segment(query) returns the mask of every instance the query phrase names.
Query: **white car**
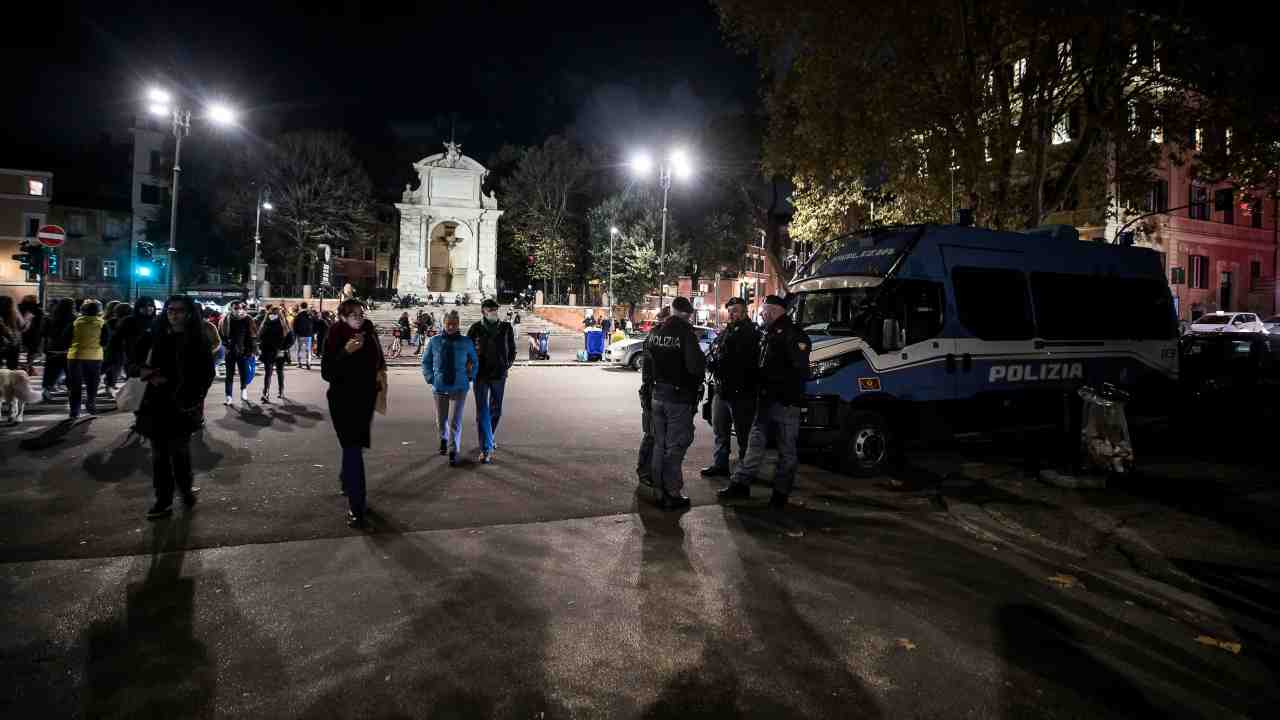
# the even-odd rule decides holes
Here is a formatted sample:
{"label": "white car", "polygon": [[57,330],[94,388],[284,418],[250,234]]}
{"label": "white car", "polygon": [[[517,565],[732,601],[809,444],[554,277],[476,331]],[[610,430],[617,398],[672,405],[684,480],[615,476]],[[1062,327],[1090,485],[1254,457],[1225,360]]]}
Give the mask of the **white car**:
{"label": "white car", "polygon": [[1205,314],[1191,323],[1190,331],[1200,333],[1267,332],[1263,322],[1254,313],[1242,312],[1235,313],[1218,311],[1213,313]]}
{"label": "white car", "polygon": [[[642,348],[647,335],[642,334],[629,337],[606,347],[603,356],[604,362],[626,366],[639,371],[643,363]],[[693,329],[699,340],[699,346],[705,354],[718,332],[713,328],[706,326],[694,325]]]}
{"label": "white car", "polygon": [[1264,327],[1268,333],[1275,335],[1280,335],[1280,316],[1274,316],[1263,321]]}

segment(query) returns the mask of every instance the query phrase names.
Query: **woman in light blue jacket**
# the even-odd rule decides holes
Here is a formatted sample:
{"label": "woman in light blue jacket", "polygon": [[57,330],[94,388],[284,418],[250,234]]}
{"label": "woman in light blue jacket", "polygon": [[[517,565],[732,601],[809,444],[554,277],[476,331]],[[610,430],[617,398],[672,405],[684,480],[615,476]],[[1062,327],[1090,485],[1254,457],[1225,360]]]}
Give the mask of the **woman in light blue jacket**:
{"label": "woman in light blue jacket", "polygon": [[422,372],[427,383],[433,386],[440,440],[440,455],[449,454],[449,465],[456,465],[460,446],[462,423],[468,390],[479,366],[478,358],[473,342],[459,331],[460,320],[457,311],[450,311],[444,317],[444,334],[432,337],[422,360]]}

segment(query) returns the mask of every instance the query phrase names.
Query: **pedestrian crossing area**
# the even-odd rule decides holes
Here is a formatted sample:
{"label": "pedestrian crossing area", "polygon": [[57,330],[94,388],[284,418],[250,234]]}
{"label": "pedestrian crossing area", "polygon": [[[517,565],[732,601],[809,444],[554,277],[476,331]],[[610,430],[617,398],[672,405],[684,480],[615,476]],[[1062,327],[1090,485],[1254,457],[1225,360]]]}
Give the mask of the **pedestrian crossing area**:
{"label": "pedestrian crossing area", "polygon": [[[60,386],[50,393],[50,402],[41,401],[26,404],[23,421],[19,424],[14,422],[12,415],[12,408],[4,408],[5,412],[0,417],[0,438],[4,439],[28,437],[38,435],[69,418],[69,397],[65,388]],[[95,405],[96,414],[101,415],[114,412],[117,408],[115,400],[110,391],[104,387],[99,389]],[[81,417],[88,416],[87,410],[82,407]]]}

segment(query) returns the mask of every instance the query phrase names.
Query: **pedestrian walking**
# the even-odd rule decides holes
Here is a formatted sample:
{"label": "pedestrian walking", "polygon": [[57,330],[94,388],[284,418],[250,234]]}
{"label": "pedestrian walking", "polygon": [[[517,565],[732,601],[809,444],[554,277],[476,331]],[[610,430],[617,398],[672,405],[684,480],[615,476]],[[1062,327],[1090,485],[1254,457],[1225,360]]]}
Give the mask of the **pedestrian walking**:
{"label": "pedestrian walking", "polygon": [[155,302],[151,297],[143,296],[137,299],[129,316],[119,323],[111,341],[121,355],[121,365],[127,377],[137,377],[145,358],[138,355],[139,344],[153,330],[156,323],[156,313]]}
{"label": "pedestrian walking", "polygon": [[292,329],[295,337],[298,365],[310,371],[314,337],[316,333],[316,320],[307,303],[303,302],[299,306],[299,311],[292,321]]}
{"label": "pedestrian walking", "polygon": [[321,359],[322,378],[329,383],[327,397],[330,416],[342,450],[340,480],[349,505],[347,519],[349,527],[364,528],[368,526],[366,515],[368,511],[363,449],[371,447],[371,424],[379,393],[386,391],[386,363],[374,324],[365,318],[363,305],[356,299],[342,301],[338,311],[338,319],[328,331]]}
{"label": "pedestrian walking", "polygon": [[[653,456],[654,438],[652,428],[652,403],[653,369],[652,357],[649,353],[648,337],[641,349],[641,385],[639,391],[642,413],[642,438],[639,450],[636,471],[640,484],[653,487]],[[670,306],[661,308],[657,316],[656,330],[670,315]]]}
{"label": "pedestrian walking", "polygon": [[44,331],[45,361],[44,374],[42,378],[43,402],[53,402],[52,392],[65,373],[67,364],[67,352],[71,342],[73,325],[76,318],[74,301],[69,298],[63,298],[58,301],[45,324]]}
{"label": "pedestrian walking", "polygon": [[429,338],[429,332],[430,328],[425,311],[419,310],[415,322],[417,336],[417,340],[415,350],[415,355],[421,355]]}
{"label": "pedestrian walking", "polygon": [[316,333],[314,347],[317,355],[321,357],[326,344],[327,334],[334,321],[334,316],[331,310],[316,314],[314,328]]}
{"label": "pedestrian walking", "polygon": [[448,454],[450,465],[456,465],[458,461],[466,394],[478,368],[478,358],[473,341],[461,334],[459,313],[455,310],[444,315],[444,333],[432,338],[422,360],[422,371],[424,378],[433,388],[440,441],[440,455]]}
{"label": "pedestrian walking", "polygon": [[96,415],[96,398],[100,381],[104,352],[101,344],[104,322],[100,314],[102,308],[97,300],[88,299],[81,305],[81,314],[73,324],[71,341],[67,354],[68,364],[67,368],[69,399],[69,416],[74,419],[79,417],[82,407],[91,415]]}
{"label": "pedestrian walking", "polygon": [[482,319],[472,325],[467,334],[474,344],[479,361],[479,367],[476,373],[474,389],[478,432],[482,446],[479,459],[483,464],[491,464],[496,446],[495,436],[501,416],[505,386],[509,370],[515,360],[516,348],[512,325],[498,318],[499,305],[494,299],[488,298],[482,302]]}
{"label": "pedestrian walking", "polygon": [[277,399],[283,399],[284,383],[284,358],[289,332],[288,322],[281,309],[269,304],[265,320],[258,330],[259,350],[262,364],[263,386],[261,400],[262,404],[270,404],[269,395],[273,368],[278,379]]}
{"label": "pedestrian walking", "polygon": [[112,312],[107,318],[104,334],[107,338],[104,347],[103,382],[108,389],[114,392],[119,378],[120,372],[125,366],[125,358],[121,343],[123,339],[122,335],[126,325],[126,321],[132,313],[132,307],[126,303],[117,303]]}
{"label": "pedestrian walking", "polygon": [[35,295],[25,295],[18,306],[18,314],[21,331],[22,347],[25,353],[25,363],[24,368],[29,377],[33,374],[35,358],[42,352],[44,313]]}
{"label": "pedestrian walking", "polygon": [[20,318],[13,298],[8,295],[0,296],[0,367],[10,370],[17,370],[22,342],[22,329],[20,325]]}
{"label": "pedestrian walking", "polygon": [[242,301],[236,301],[231,304],[228,314],[223,317],[219,332],[222,340],[226,366],[224,405],[233,406],[233,389],[236,370],[240,372],[241,402],[249,403],[248,387],[252,379],[250,365],[256,363],[258,332],[257,325],[249,315],[247,305]]}
{"label": "pedestrian walking", "polygon": [[137,348],[143,359],[137,376],[148,384],[136,415],[134,431],[150,440],[153,453],[153,483],[155,502],[145,515],[149,520],[171,515],[175,488],[189,510],[195,505],[197,488],[194,484],[190,444],[191,436],[203,426],[204,401],[214,379],[212,354],[198,308],[190,296],[171,296],[166,303],[162,319],[140,341]]}
{"label": "pedestrian walking", "polygon": [[701,470],[702,477],[730,477],[731,436],[736,433],[738,441],[738,462],[742,461],[746,452],[750,429],[754,419],[756,403],[756,377],[760,340],[760,332],[747,316],[747,305],[745,299],[734,297],[724,304],[729,316],[729,323],[725,329],[713,342],[707,354],[708,370],[712,377],[711,417],[715,441],[714,461],[711,465]]}
{"label": "pedestrian walking", "polygon": [[756,412],[750,432],[747,452],[734,471],[731,482],[717,493],[721,499],[745,498],[750,496],[749,485],[756,477],[766,449],[770,424],[776,426],[778,455],[770,506],[778,511],[784,509],[793,486],[798,462],[796,444],[804,399],[804,386],[809,374],[809,358],[811,343],[807,334],[796,326],[786,314],[786,302],[776,295],[768,295],[760,311],[765,324],[757,368],[758,386]]}
{"label": "pedestrian walking", "polygon": [[652,407],[651,423],[654,441],[652,464],[653,482],[660,492],[659,504],[665,511],[689,507],[690,501],[683,493],[682,463],[685,455],[694,438],[693,415],[702,391],[705,373],[705,359],[689,319],[695,310],[687,298],[677,297],[672,301],[670,318],[651,334],[647,342],[649,356],[653,366]]}

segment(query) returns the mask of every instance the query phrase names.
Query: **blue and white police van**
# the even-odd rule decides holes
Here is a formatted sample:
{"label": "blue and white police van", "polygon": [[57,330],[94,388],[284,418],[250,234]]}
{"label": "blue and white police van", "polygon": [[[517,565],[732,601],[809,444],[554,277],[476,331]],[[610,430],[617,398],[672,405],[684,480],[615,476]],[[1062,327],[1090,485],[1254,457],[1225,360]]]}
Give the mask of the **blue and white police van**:
{"label": "blue and white police van", "polygon": [[1148,249],[1081,241],[1069,226],[1014,233],[957,225],[919,225],[875,229],[842,237],[833,255],[807,261],[788,285],[790,317],[812,338],[811,363],[799,443],[802,447],[827,449],[854,475],[875,474],[899,456],[903,441],[913,437],[942,437],[1054,422],[1063,412],[1063,394],[1085,384],[1111,383],[1134,394],[1134,403],[1169,397],[1178,373],[1178,332],[1173,304],[1159,253]]}

